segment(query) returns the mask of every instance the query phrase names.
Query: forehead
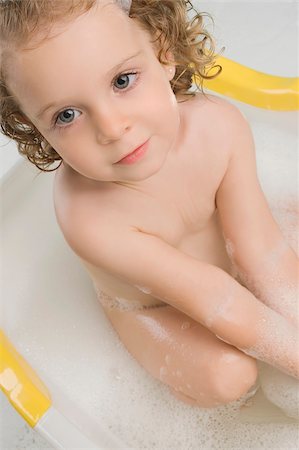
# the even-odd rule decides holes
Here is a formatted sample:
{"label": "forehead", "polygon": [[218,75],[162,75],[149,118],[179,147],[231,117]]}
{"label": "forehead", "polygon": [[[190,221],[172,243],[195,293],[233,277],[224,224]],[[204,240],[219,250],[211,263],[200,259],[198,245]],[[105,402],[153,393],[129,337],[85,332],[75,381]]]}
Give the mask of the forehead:
{"label": "forehead", "polygon": [[49,34],[44,40],[41,31],[28,45],[28,49],[24,49],[29,55],[31,49],[36,50],[34,54],[42,53],[46,51],[50,53],[55,51],[63,46],[76,49],[78,45],[101,50],[109,56],[110,53],[119,49],[120,53],[123,47],[127,45],[135,42],[136,35],[141,33],[141,29],[134,20],[130,19],[124,11],[116,4],[108,0],[102,0],[94,5],[88,12],[62,23],[54,24]]}
{"label": "forehead", "polygon": [[53,27],[47,39],[43,40],[38,44],[38,40],[31,41],[26,49],[15,53],[12,59],[11,69],[8,73],[8,83],[12,91],[17,95],[18,85],[26,83],[31,84],[37,80],[59,80],[60,74],[59,69],[69,66],[72,70],[72,76],[76,76],[76,70],[82,71],[82,67],[88,68],[96,57],[103,71],[102,75],[121,60],[141,50],[153,51],[150,36],[138,26],[137,22],[132,19],[117,5],[108,1],[101,1],[86,13],[65,24],[58,24]]}

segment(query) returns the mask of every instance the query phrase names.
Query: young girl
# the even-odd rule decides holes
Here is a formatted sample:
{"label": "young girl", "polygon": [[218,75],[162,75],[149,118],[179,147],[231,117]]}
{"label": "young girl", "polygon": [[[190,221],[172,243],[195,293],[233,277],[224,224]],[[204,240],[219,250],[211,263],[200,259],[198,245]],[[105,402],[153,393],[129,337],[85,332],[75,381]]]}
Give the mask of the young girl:
{"label": "young girl", "polygon": [[20,152],[42,170],[56,170],[54,197],[57,219],[66,240],[80,258],[90,274],[105,312],[128,350],[152,375],[168,385],[179,399],[205,408],[231,402],[254,388],[257,376],[256,357],[295,378],[299,377],[298,333],[296,311],[297,257],[285,241],[271,214],[257,179],[253,138],[247,122],[237,108],[227,101],[201,92],[190,94],[193,73],[208,79],[208,72],[215,64],[214,41],[203,26],[203,18],[199,13],[191,23],[187,18],[188,1],[180,0],[50,0],[2,0],[0,4],[1,92],[1,126],[4,133],[16,140]]}

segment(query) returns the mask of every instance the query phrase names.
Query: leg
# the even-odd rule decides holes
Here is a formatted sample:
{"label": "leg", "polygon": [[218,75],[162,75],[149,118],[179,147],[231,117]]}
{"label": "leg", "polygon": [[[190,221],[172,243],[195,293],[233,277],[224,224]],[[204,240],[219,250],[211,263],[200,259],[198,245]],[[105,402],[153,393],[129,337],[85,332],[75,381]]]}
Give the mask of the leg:
{"label": "leg", "polygon": [[166,306],[136,311],[123,311],[106,309],[106,314],[128,350],[143,367],[153,376],[169,386],[176,397],[187,403],[207,407],[211,407],[228,403],[239,398],[248,391],[255,382],[257,377],[257,369],[255,360],[233,347],[221,341],[211,332],[184,314],[170,306]]}

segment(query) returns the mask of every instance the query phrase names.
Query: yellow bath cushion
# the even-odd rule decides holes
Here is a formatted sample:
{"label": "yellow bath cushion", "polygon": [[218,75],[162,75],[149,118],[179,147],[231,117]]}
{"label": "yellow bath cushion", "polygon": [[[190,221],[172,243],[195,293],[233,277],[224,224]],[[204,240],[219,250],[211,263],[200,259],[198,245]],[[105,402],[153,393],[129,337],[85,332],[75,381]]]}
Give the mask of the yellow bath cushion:
{"label": "yellow bath cushion", "polygon": [[[271,110],[284,111],[299,110],[299,77],[281,77],[271,75],[257,71],[224,57],[219,56],[216,61],[222,68],[222,72],[215,79],[209,80],[204,80],[203,87],[223,95],[257,107]],[[199,78],[195,75],[193,79],[194,82],[199,81]],[[210,71],[209,75],[215,73]]]}
{"label": "yellow bath cushion", "polygon": [[50,393],[34,371],[19,353],[15,349],[6,337],[0,328],[0,387],[11,403],[14,407],[23,417],[31,427],[34,427],[51,405]]}

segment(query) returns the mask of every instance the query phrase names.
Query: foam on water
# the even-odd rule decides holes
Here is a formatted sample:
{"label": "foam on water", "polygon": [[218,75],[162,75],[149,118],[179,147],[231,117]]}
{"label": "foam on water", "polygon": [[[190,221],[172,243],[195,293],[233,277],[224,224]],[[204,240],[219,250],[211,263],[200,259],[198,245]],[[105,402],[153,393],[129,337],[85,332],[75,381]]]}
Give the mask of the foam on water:
{"label": "foam on water", "polygon": [[296,419],[299,419],[299,385],[298,380],[271,367],[260,362],[259,364],[260,370],[260,380],[261,386],[266,396],[270,399],[285,412],[285,414]]}
{"label": "foam on water", "polygon": [[[212,450],[267,449],[271,448],[288,449],[296,449],[298,434],[297,423],[267,423],[267,419],[263,418],[261,423],[243,423],[239,419],[243,407],[254,394],[259,385],[253,386],[252,390],[241,399],[228,405],[209,409],[186,405],[175,398],[170,392],[169,388],[159,381],[152,378],[129,354],[103,314],[97,317],[98,336],[96,341],[91,342],[86,334],[82,335],[82,348],[75,347],[66,323],[65,340],[59,342],[61,351],[54,354],[39,349],[40,343],[33,338],[31,331],[27,330],[31,351],[34,358],[30,361],[42,368],[52,382],[60,382],[61,376],[68,380],[63,394],[69,397],[80,410],[82,414],[92,415],[92,420],[105,425],[117,436],[124,441],[124,446],[148,450],[165,448],[196,450],[200,448]],[[83,352],[87,345],[101,348],[101,359],[91,358]],[[161,369],[161,379],[171,363],[171,355],[165,354],[165,364]],[[20,330],[21,335],[26,338],[26,330]],[[69,361],[76,361],[76,366],[71,365]],[[56,339],[54,335],[48,339]]]}

